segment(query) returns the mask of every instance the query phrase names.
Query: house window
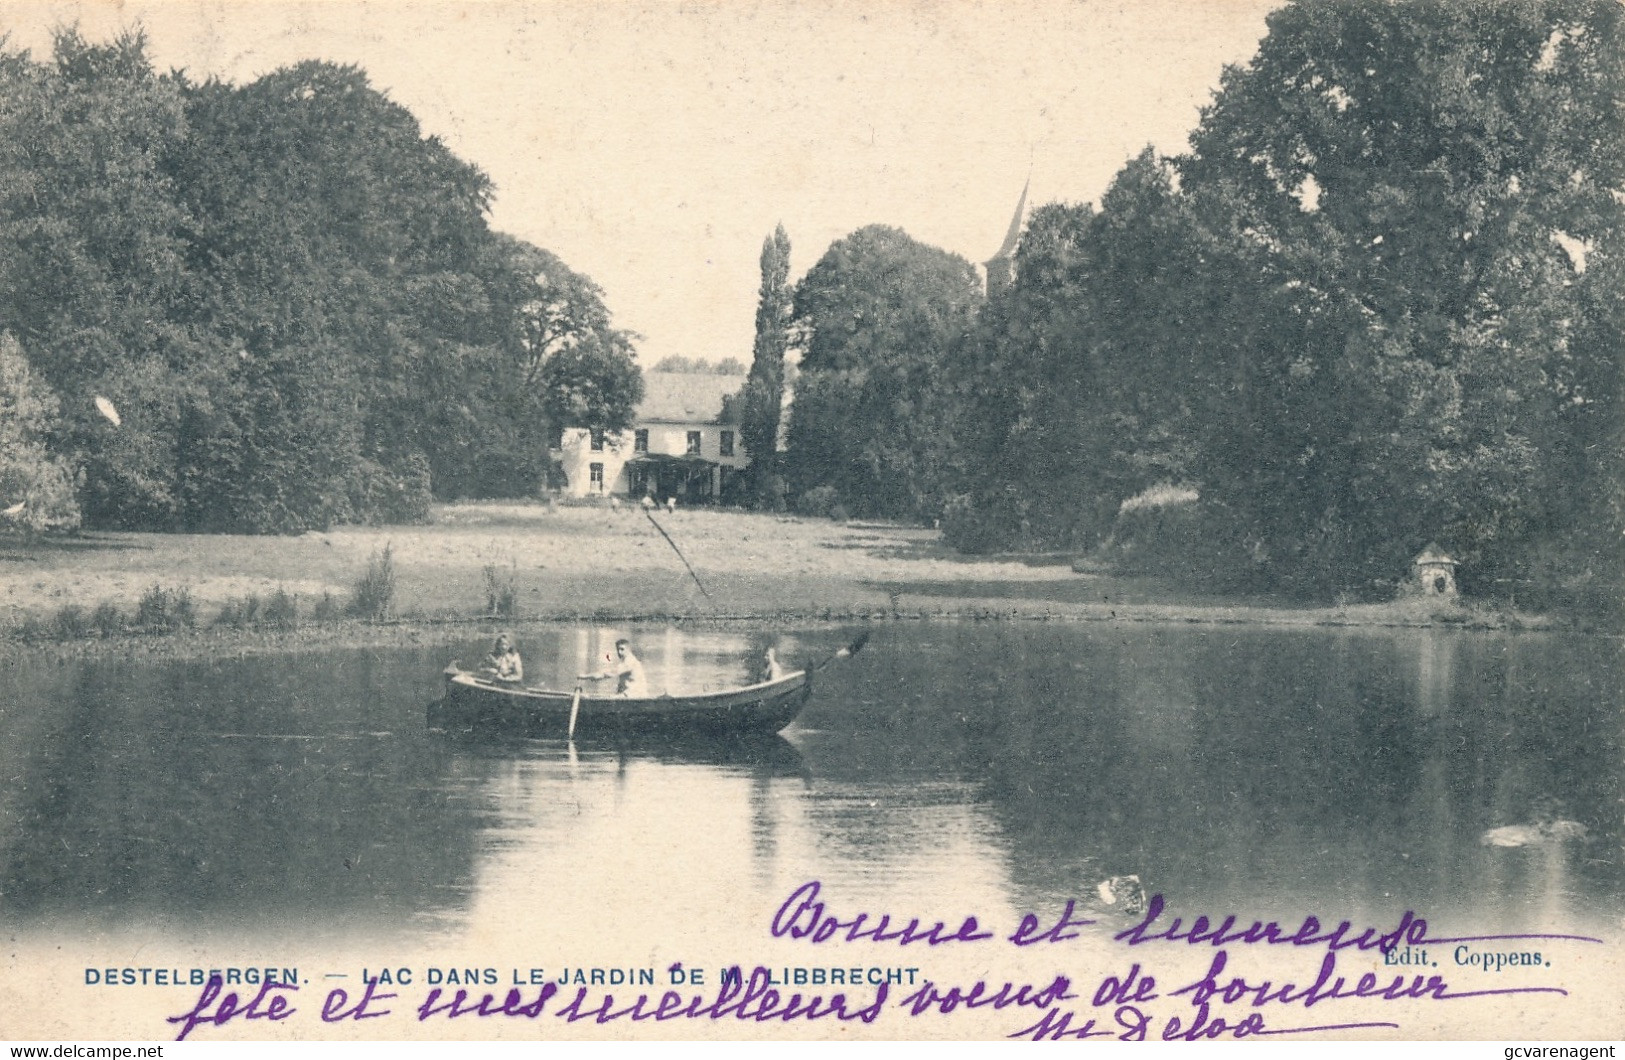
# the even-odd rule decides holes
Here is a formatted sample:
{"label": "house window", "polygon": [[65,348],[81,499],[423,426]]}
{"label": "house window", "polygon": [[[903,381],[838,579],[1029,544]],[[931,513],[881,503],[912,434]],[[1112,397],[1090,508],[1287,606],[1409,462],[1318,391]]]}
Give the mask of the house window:
{"label": "house window", "polygon": [[603,430],[599,429],[593,429],[590,433],[590,446],[592,451],[603,451],[605,447],[605,435]]}
{"label": "house window", "polygon": [[634,434],[634,452],[639,453],[647,453],[649,446],[649,433],[647,429],[637,429]]}
{"label": "house window", "polygon": [[734,456],[734,432],[731,430],[722,430],[720,434],[720,455],[725,456]]}
{"label": "house window", "polygon": [[594,462],[589,465],[589,487],[591,492],[604,493],[604,463]]}
{"label": "house window", "polygon": [[701,445],[702,431],[687,431],[687,442],[686,453],[689,455],[701,455]]}

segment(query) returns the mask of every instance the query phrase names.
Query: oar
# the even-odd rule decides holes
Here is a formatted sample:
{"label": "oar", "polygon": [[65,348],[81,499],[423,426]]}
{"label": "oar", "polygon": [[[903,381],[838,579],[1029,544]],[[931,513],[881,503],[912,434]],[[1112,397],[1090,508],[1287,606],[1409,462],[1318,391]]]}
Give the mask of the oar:
{"label": "oar", "polygon": [[856,655],[868,641],[871,635],[870,631],[864,631],[853,642],[839,649],[823,660],[807,667],[807,672],[811,673],[826,666],[837,659],[850,657]]}
{"label": "oar", "polygon": [[582,691],[581,685],[578,683],[574,691],[569,721],[568,734],[567,740],[573,742],[573,736],[576,726]]}

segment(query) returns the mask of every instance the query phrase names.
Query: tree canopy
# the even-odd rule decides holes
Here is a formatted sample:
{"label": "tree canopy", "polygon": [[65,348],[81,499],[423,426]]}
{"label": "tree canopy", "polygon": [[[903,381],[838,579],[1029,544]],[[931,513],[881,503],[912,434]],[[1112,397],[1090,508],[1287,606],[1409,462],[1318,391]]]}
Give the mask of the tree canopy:
{"label": "tree canopy", "polygon": [[1625,59],[1621,8],[1603,0],[1297,1],[1270,15],[1268,35],[1250,64],[1229,69],[1183,156],[1135,158],[1119,175],[1097,209],[1051,206],[1034,212],[1018,254],[1016,282],[983,313],[970,355],[971,461],[949,530],[967,543],[1024,538],[1086,547],[1112,534],[1120,503],[1158,480],[1199,487],[1203,561],[1241,581],[1313,594],[1389,590],[1421,547],[1435,538],[1458,558],[1469,587],[1526,576],[1535,556],[1563,553],[1568,583],[1608,584],[1621,552],[1621,333]]}
{"label": "tree canopy", "polygon": [[852,512],[917,518],[928,515],[936,505],[953,448],[944,374],[956,347],[970,331],[983,296],[975,267],[957,255],[917,242],[899,229],[875,224],[834,242],[795,289],[792,324],[805,338],[787,440],[786,476],[797,494],[826,485],[834,490]]}
{"label": "tree canopy", "polygon": [[[52,436],[58,454],[84,471],[79,495],[87,521],[102,526],[291,532],[338,521],[421,517],[432,491],[443,496],[529,493],[545,480],[549,429],[561,424],[613,427],[624,424],[640,391],[629,336],[612,328],[598,288],[547,252],[489,230],[490,180],[422,130],[410,113],[370,86],[362,70],[323,62],[304,62],[241,86],[155,73],[137,31],[97,45],[68,30],[58,34],[51,63],[0,48],[0,326],[16,335],[32,364],[62,400],[63,424]],[[95,415],[92,394],[104,394],[126,413],[115,429]]]}
{"label": "tree canopy", "polygon": [[72,529],[79,525],[80,513],[75,499],[73,477],[64,460],[51,456],[46,447],[47,435],[58,411],[57,399],[48,386],[34,376],[14,336],[0,333],[0,525],[16,526],[31,532]]}
{"label": "tree canopy", "polygon": [[729,357],[714,362],[696,358],[689,358],[679,354],[673,354],[663,358],[652,366],[651,370],[657,372],[689,374],[743,375],[748,371],[746,365],[737,358]]}
{"label": "tree canopy", "polygon": [[1236,235],[1235,263],[1251,263],[1250,343],[1230,356],[1237,399],[1209,417],[1198,472],[1209,500],[1226,505],[1278,574],[1316,584],[1361,585],[1390,574],[1433,537],[1485,574],[1527,551],[1532,538],[1573,521],[1613,474],[1577,451],[1604,438],[1618,405],[1618,290],[1598,287],[1620,249],[1624,150],[1618,107],[1625,85],[1620,8],[1608,2],[1393,3],[1305,0],[1272,15],[1269,34],[1249,67],[1230,71],[1179,165],[1183,187],[1207,225]]}

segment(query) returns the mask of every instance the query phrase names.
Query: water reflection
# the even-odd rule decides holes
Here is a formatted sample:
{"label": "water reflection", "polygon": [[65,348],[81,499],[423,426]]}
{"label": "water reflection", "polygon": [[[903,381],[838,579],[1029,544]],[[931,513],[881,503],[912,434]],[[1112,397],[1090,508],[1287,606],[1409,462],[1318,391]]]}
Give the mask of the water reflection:
{"label": "water reflection", "polygon": [[[546,911],[561,910],[614,936],[631,907],[692,919],[757,905],[812,877],[875,908],[920,908],[935,893],[985,912],[1043,908],[1127,874],[1188,905],[1269,915],[1291,906],[1371,916],[1405,908],[1468,909],[1512,930],[1620,911],[1621,686],[1617,645],[1595,638],[1430,631],[1284,631],[1226,627],[991,624],[885,626],[861,656],[821,672],[812,702],[785,739],[579,744],[433,729],[423,723],[447,657],[478,658],[489,645],[477,637],[442,646],[146,665],[114,660],[21,665],[8,675],[0,716],[0,764],[13,779],[0,794],[0,918],[15,924],[221,923],[256,931],[298,921],[303,935],[408,934],[443,940],[548,932]],[[649,631],[636,637],[653,681],[690,690],[736,682],[770,643],[792,662],[822,658],[852,631],[772,636]],[[528,631],[520,638],[530,680],[563,688],[618,635],[614,629]],[[1581,823],[1588,837],[1510,847],[1480,841],[1490,830],[1539,820]]]}
{"label": "water reflection", "polygon": [[672,766],[749,769],[753,775],[801,777],[811,783],[807,765],[798,748],[782,735],[751,732],[645,736],[614,734],[571,741],[531,738],[483,726],[478,727],[446,722],[436,700],[425,709],[430,731],[463,753],[489,758],[512,758],[518,756],[562,755],[567,762],[581,750],[613,755],[622,776],[633,761],[645,760]]}

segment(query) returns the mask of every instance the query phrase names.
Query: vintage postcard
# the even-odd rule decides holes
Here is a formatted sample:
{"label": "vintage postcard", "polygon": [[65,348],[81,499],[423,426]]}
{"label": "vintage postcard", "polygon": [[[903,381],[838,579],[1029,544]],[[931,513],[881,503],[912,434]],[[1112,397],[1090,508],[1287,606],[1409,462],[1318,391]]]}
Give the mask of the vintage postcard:
{"label": "vintage postcard", "polygon": [[0,1037],[12,1042],[602,1039],[1495,1040],[1521,1049],[1625,1037],[1625,704],[1619,648],[1625,40],[1613,2],[758,0],[125,0],[0,0]]}

